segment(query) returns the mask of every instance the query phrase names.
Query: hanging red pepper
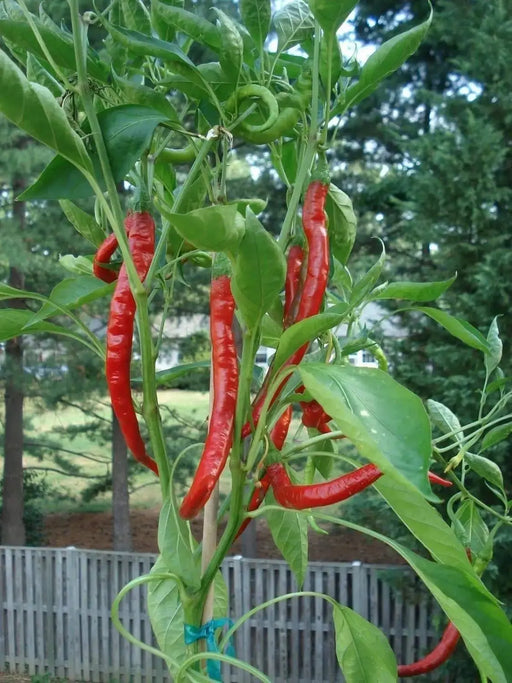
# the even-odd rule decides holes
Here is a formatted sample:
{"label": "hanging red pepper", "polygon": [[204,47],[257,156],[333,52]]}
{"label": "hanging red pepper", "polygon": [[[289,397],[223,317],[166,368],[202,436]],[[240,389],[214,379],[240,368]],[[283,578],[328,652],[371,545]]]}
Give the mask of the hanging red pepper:
{"label": "hanging red pepper", "polygon": [[338,503],[365,489],[384,474],[373,464],[368,464],[341,476],[331,481],[314,484],[302,485],[293,485],[282,463],[274,463],[268,466],[267,471],[276,501],[284,507],[297,510],[319,507]]}
{"label": "hanging red pepper", "polygon": [[[329,245],[325,210],[325,203],[329,188],[329,184],[316,179],[310,183],[307,189],[304,201],[302,220],[303,227],[308,247],[307,268],[294,322],[298,322],[319,313],[327,285],[329,270]],[[268,389],[268,381],[264,383],[253,405],[252,414],[252,421],[255,427],[259,420]],[[308,343],[297,349],[283,366],[297,365],[301,362],[308,348]],[[286,379],[279,386],[273,396],[270,405],[272,405],[288,380]],[[247,422],[242,429],[243,439],[251,433],[252,425]]]}
{"label": "hanging red pepper", "polygon": [[213,383],[213,401],[207,437],[202,455],[191,486],[182,502],[179,513],[182,518],[190,519],[197,515],[209,498],[219,478],[226,463],[232,443],[238,386],[238,362],[235,341],[232,329],[235,305],[231,290],[230,279],[226,274],[213,278],[210,295],[210,328],[212,351]]}
{"label": "hanging red pepper", "polygon": [[93,272],[96,277],[107,283],[110,283],[116,280],[118,276],[117,272],[111,269],[103,267],[105,265],[109,263],[112,256],[118,246],[118,240],[114,233],[112,233],[102,242],[95,255],[93,261]]}
{"label": "hanging red pepper", "polygon": [[[107,330],[106,376],[113,409],[117,418],[127,446],[137,460],[158,475],[157,463],[147,454],[141,435],[131,396],[130,373],[134,320],[136,305],[130,288],[125,263],[120,270],[117,284],[111,301],[110,314]],[[144,280],[151,264],[154,252],[155,226],[151,215],[146,212],[132,212],[126,217],[125,222],[130,250],[140,281]],[[110,239],[108,248],[113,250],[112,245],[114,240]]]}
{"label": "hanging red pepper", "polygon": [[411,664],[403,665],[398,665],[398,677],[410,677],[424,674],[434,670],[440,666],[448,660],[455,650],[460,637],[459,632],[451,621],[445,629],[439,642],[431,652],[421,659]]}
{"label": "hanging red pepper", "polygon": [[304,257],[304,252],[302,247],[297,244],[293,244],[289,250],[287,260],[287,268],[285,284],[285,296],[283,322],[283,326],[285,329],[295,322],[296,312],[296,308],[298,305],[300,290],[300,280]]}

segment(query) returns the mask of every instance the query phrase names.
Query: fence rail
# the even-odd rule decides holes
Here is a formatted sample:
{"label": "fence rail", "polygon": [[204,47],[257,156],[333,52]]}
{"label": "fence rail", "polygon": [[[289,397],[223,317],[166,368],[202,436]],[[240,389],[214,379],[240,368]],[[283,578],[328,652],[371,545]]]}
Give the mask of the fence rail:
{"label": "fence rail", "polygon": [[[119,635],[110,620],[110,607],[118,591],[133,578],[148,573],[155,560],[156,555],[65,549],[0,547],[0,669],[32,675],[48,673],[55,678],[98,683],[165,683],[169,677],[163,660],[131,644]],[[303,589],[324,593],[353,609],[379,627],[388,637],[399,661],[411,661],[431,646],[438,609],[411,572],[403,567],[354,563],[310,563]],[[336,683],[343,680],[336,663],[331,609],[324,599],[305,597],[280,602],[252,616],[234,636],[237,656],[264,671],[274,683]],[[236,619],[256,605],[279,595],[297,590],[295,579],[284,562],[231,557],[224,560],[223,571],[228,590],[231,617]],[[146,587],[140,586],[131,591],[121,603],[120,614],[123,623],[137,639],[152,644],[153,638],[146,608]],[[250,683],[253,679],[247,674],[233,668],[224,672],[224,683]]]}

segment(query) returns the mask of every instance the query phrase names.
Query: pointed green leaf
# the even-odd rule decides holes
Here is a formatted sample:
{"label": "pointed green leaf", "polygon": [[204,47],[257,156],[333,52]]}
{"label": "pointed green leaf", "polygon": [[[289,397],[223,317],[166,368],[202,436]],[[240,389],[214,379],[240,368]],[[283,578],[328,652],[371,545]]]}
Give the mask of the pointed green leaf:
{"label": "pointed green leaf", "polygon": [[481,450],[483,451],[501,442],[509,437],[512,432],[512,424],[504,424],[493,428],[486,433],[482,441]]}
{"label": "pointed green leaf", "polygon": [[60,200],[59,203],[64,213],[70,222],[79,233],[94,246],[97,247],[103,242],[105,235],[102,229],[96,221],[94,217],[70,201],[66,200]]}
{"label": "pointed green leaf", "polygon": [[160,19],[165,23],[186,34],[202,45],[207,45],[217,52],[222,45],[223,37],[215,25],[202,17],[195,12],[190,12],[182,8],[158,2],[154,2],[153,6]]}
{"label": "pointed green leaf", "polygon": [[56,97],[63,95],[65,91],[63,87],[32,53],[28,53],[27,57],[26,70],[27,77],[29,81],[39,84],[49,89],[52,94]]}
{"label": "pointed green leaf", "polygon": [[432,498],[427,474],[431,451],[431,437],[429,421],[421,400],[414,394],[391,378],[389,374],[380,370],[349,366],[335,366],[317,363],[312,363],[299,367],[299,372],[306,387],[352,442],[363,456],[373,462],[384,471],[401,480],[407,480],[426,496]]}
{"label": "pointed green leaf", "polygon": [[427,307],[415,307],[411,310],[417,310],[423,312],[442,326],[453,336],[459,339],[468,346],[479,350],[486,354],[490,352],[489,344],[485,337],[478,330],[465,320],[452,316],[443,310]]}
{"label": "pointed green leaf", "polygon": [[92,170],[92,166],[83,142],[72,128],[64,113],[49,90],[42,86],[30,83],[18,67],[6,56],[4,52],[0,51],[0,111],[11,121],[20,128],[39,141],[58,152],[76,167],[88,171]]}
{"label": "pointed green leaf", "polygon": [[[37,17],[33,17],[33,21],[50,54],[57,65],[72,72],[76,72],[76,63],[72,35],[62,30],[58,31],[44,24]],[[0,19],[0,35],[15,46],[34,55],[38,58],[46,60],[46,56],[25,17],[21,20]],[[100,60],[93,50],[89,49],[87,59],[87,69],[89,74],[98,81],[105,82],[108,77],[108,66]]]}
{"label": "pointed green leaf", "polygon": [[427,408],[433,424],[438,427],[443,434],[446,434],[450,432],[455,432],[453,439],[460,440],[463,435],[463,433],[460,422],[455,414],[447,407],[443,404],[428,398],[427,403]]}
{"label": "pointed green leaf", "polygon": [[355,240],[356,234],[357,219],[353,210],[352,202],[348,195],[331,183],[330,185],[325,208],[328,218],[328,229],[330,246],[335,257],[341,264],[346,264],[350,255]]}
{"label": "pointed green leaf", "polygon": [[325,332],[339,325],[344,319],[344,315],[327,312],[316,315],[294,324],[284,331],[279,341],[276,354],[272,365],[274,373],[277,372],[293,353],[304,345]]}
{"label": "pointed green leaf", "polygon": [[301,43],[305,40],[310,38],[314,29],[314,18],[310,11],[307,3],[303,0],[295,0],[285,5],[274,14],[273,22],[278,38],[278,51],[283,51]]}
{"label": "pointed green leaf", "polygon": [[357,613],[345,606],[338,605],[332,609],[336,638],[336,654],[338,662],[346,683],[396,683],[397,662],[386,635],[379,628],[369,622]]}
{"label": "pointed green leaf", "polygon": [[249,33],[257,45],[257,46],[262,47],[270,29],[271,13],[271,4],[270,0],[240,0],[239,4],[239,8],[242,20]]}
{"label": "pointed green leaf", "polygon": [[[204,361],[198,361],[191,363],[182,364],[166,370],[160,371],[155,374],[155,378],[158,385],[165,385],[170,384],[175,380],[196,370],[201,369],[210,368],[210,363],[209,359]],[[137,381],[142,382],[142,378],[133,378],[131,382],[136,383]]]}
{"label": "pointed green leaf", "polygon": [[220,64],[224,73],[230,77],[234,83],[238,82],[242,68],[244,49],[243,39],[239,30],[235,22],[225,13],[218,9],[213,8],[217,15],[217,20],[219,32],[222,36],[222,45],[218,51]]}
{"label": "pointed green leaf", "polygon": [[124,79],[114,74],[114,80],[117,87],[126,101],[125,104],[138,105],[142,105],[150,108],[163,114],[167,120],[177,123],[179,123],[179,117],[173,105],[162,92],[130,80]]}
{"label": "pointed green leaf", "polygon": [[79,277],[67,278],[58,283],[51,292],[49,299],[33,317],[25,329],[26,332],[31,332],[33,326],[37,324],[38,322],[54,315],[61,314],[63,308],[71,310],[82,306],[112,293],[115,284],[106,284],[97,278],[89,275],[80,275]]}
{"label": "pointed green leaf", "polygon": [[442,281],[419,283],[406,281],[389,283],[374,296],[374,299],[404,299],[414,301],[423,302],[435,300],[440,296],[452,285],[456,278],[454,275],[452,278]]}
{"label": "pointed green leaf", "polygon": [[477,505],[471,500],[465,500],[457,510],[455,516],[463,531],[464,537],[462,541],[466,547],[470,549],[473,557],[476,557],[485,548],[489,538],[489,530],[482,518]]}
{"label": "pointed green leaf", "polygon": [[170,221],[182,238],[188,241],[197,248],[207,251],[216,251],[237,252],[245,232],[245,223],[235,204],[230,205],[215,205],[198,209],[182,214],[170,212],[164,215]]}
{"label": "pointed green leaf", "polygon": [[383,246],[382,252],[375,264],[373,264],[367,272],[353,286],[349,302],[351,307],[355,307],[362,303],[374,286],[381,274],[385,260],[385,251]]}
{"label": "pointed green leaf", "polygon": [[[166,116],[159,111],[140,105],[121,105],[99,112],[98,118],[111,164],[112,173],[116,182],[122,181],[145,150],[149,148],[150,142],[155,129],[159,124],[166,120]],[[61,156],[57,156],[51,161],[38,178],[19,198],[24,200],[45,199],[76,199],[89,197],[94,193],[86,179]],[[91,154],[99,184],[103,183],[99,160],[96,153]]]}
{"label": "pointed green leaf", "polygon": [[334,2],[331,0],[308,0],[309,6],[315,18],[318,22],[325,33],[330,34],[335,33],[342,24],[348,17],[357,4],[357,0],[338,0]]}
{"label": "pointed green leaf", "polygon": [[172,572],[181,577],[188,586],[197,588],[200,584],[200,559],[194,555],[194,548],[196,544],[191,535],[188,524],[179,517],[174,501],[168,499],[163,502],[160,514],[158,529],[158,544],[161,555]]}
{"label": "pointed green leaf", "polygon": [[465,460],[472,470],[491,484],[501,490],[505,489],[504,488],[503,476],[500,468],[496,463],[489,459],[472,453],[465,453]]}
{"label": "pointed green leaf", "polygon": [[246,214],[246,230],[233,264],[232,287],[233,295],[246,325],[250,330],[258,326],[263,316],[271,307],[276,297],[281,291],[284,285],[286,270],[286,261],[276,241],[263,227],[249,207]]}
{"label": "pointed green leaf", "polygon": [[0,310],[0,342],[4,342],[15,337],[25,334],[45,333],[58,335],[68,337],[84,344],[84,339],[73,331],[61,326],[46,322],[40,321],[27,332],[25,328],[30,322],[34,314],[32,311],[6,308]]}
{"label": "pointed green leaf", "polygon": [[[298,586],[302,586],[307,568],[308,560],[308,525],[306,516],[291,510],[268,510],[265,515],[275,544],[287,562],[295,576]],[[276,504],[270,491],[267,495],[267,501],[269,505]]]}
{"label": "pointed green leaf", "polygon": [[[358,82],[348,88],[342,108],[343,111],[362,100],[374,91],[380,82],[400,67],[418,48],[429,28],[432,18],[432,10],[426,21],[406,31],[395,36],[384,43],[368,58],[361,70]],[[336,109],[334,113],[342,113]]]}
{"label": "pointed green leaf", "polygon": [[489,375],[495,370],[501,361],[503,349],[503,344],[500,338],[496,316],[491,323],[487,337],[487,341],[489,346],[489,353],[485,355],[484,360],[487,373]]}
{"label": "pointed green leaf", "polygon": [[151,24],[148,12],[141,0],[120,0],[126,28],[139,31],[147,35],[151,35]]}

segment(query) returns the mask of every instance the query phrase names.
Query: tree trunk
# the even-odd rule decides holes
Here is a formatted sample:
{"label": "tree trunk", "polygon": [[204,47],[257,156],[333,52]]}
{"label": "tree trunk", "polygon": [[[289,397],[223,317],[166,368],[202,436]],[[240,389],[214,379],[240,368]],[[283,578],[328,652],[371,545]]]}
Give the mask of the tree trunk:
{"label": "tree trunk", "polygon": [[[1,544],[6,545],[24,545],[26,539],[23,515],[24,511],[23,490],[23,406],[24,397],[23,388],[23,340],[21,336],[7,341],[5,349],[6,381],[4,398],[5,404],[5,432],[4,451],[3,498],[1,528]],[[14,229],[23,230],[25,223],[25,202],[13,202]],[[19,268],[10,267],[8,284],[19,289],[24,289],[24,274]],[[24,300],[14,299],[8,303],[11,308],[25,308]],[[14,197],[23,189],[24,184],[21,180],[13,184]]]}
{"label": "tree trunk", "polygon": [[128,457],[127,448],[116,417],[112,412],[112,494],[113,516],[113,549],[120,551],[132,551],[132,538],[129,511],[128,470]]}

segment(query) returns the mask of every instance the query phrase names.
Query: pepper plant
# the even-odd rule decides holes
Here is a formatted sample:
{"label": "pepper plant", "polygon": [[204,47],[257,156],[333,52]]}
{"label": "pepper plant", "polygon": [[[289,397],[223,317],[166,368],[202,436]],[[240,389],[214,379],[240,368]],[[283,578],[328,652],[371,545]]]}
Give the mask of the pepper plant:
{"label": "pepper plant", "polygon": [[[484,681],[512,681],[512,630],[504,611],[480,580],[500,528],[511,523],[510,504],[501,472],[486,452],[511,432],[508,379],[499,370],[502,347],[496,320],[486,335],[440,307],[428,306],[454,282],[381,282],[386,252],[359,278],[351,276],[356,219],[349,196],[329,181],[330,149],[348,110],[368,95],[417,49],[433,18],[427,4],[423,23],[410,26],[379,47],[362,63],[338,41],[339,33],[357,1],[293,0],[272,14],[270,0],[240,0],[237,17],[212,8],[210,21],[186,9],[181,2],[114,0],[105,8],[79,12],[78,0],[69,0],[71,27],[58,26],[41,10],[33,14],[23,0],[1,0],[0,109],[8,119],[55,152],[53,160],[21,198],[36,201],[57,200],[80,236],[91,244],[91,259],[61,259],[71,273],[47,296],[1,285],[1,299],[25,298],[27,309],[0,309],[0,338],[48,331],[70,337],[104,358],[111,400],[132,455],[158,475],[162,502],[158,534],[160,555],[151,572],[123,588],[112,609],[119,630],[136,643],[118,618],[119,601],[136,584],[147,584],[149,613],[159,648],[138,642],[139,646],[164,658],[174,681],[220,680],[223,661],[251,673],[257,681],[271,680],[231,650],[231,637],[248,616],[240,614],[227,631],[227,596],[219,570],[234,541],[254,517],[264,517],[281,552],[301,584],[307,566],[307,529],[323,522],[349,527],[387,543],[408,562],[437,600],[449,623],[440,645],[416,663],[398,663],[386,639],[376,627],[328,595],[336,632],[336,655],[347,682],[384,682],[433,670],[447,658],[461,636]],[[433,400],[427,405],[391,377],[383,350],[360,322],[365,305],[393,299],[412,315],[428,315],[482,358],[486,371],[480,411],[471,424],[462,426],[450,410]],[[168,458],[158,405],[158,386],[194,369],[194,364],[155,373],[162,332],[151,325],[155,311],[165,321],[177,279],[186,277],[186,268],[211,268],[212,399],[207,442],[189,447],[175,460]],[[277,239],[266,224],[265,197],[236,197],[230,182],[230,164],[244,145],[268,154],[277,178],[286,188],[286,212]],[[343,520],[343,508],[322,509],[372,486],[425,550],[421,555],[372,529]],[[101,298],[110,316],[105,340],[92,334],[80,307]],[[131,389],[130,365],[135,321],[143,399],[135,404]],[[199,462],[185,499],[179,500],[173,480],[183,461]],[[255,353],[262,344],[276,349],[269,370],[254,387]],[[349,355],[362,348],[374,355],[379,368],[352,367]],[[133,188],[134,208],[125,216],[117,191],[122,183]],[[491,502],[477,499],[470,488],[476,476],[487,481]],[[441,501],[430,483],[453,487],[444,521]],[[188,520],[204,512],[203,542],[193,539]],[[99,53],[87,43],[90,26],[105,37]],[[218,506],[218,482],[222,472],[230,490],[222,505]],[[95,215],[83,211],[76,201],[94,196]],[[193,61],[194,45],[212,57],[206,64]],[[145,421],[150,438],[146,445],[141,438],[138,419]],[[301,426],[290,431],[293,406],[299,411]],[[301,592],[274,598],[284,600],[317,594]]]}

